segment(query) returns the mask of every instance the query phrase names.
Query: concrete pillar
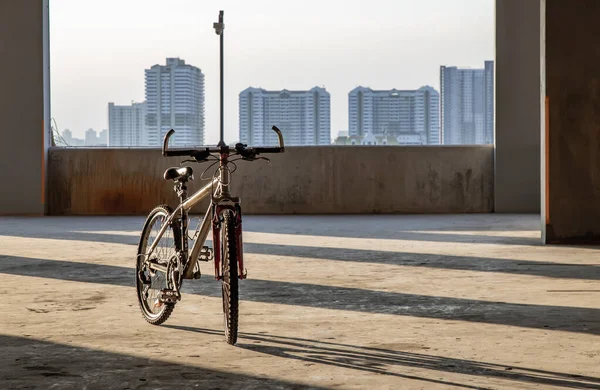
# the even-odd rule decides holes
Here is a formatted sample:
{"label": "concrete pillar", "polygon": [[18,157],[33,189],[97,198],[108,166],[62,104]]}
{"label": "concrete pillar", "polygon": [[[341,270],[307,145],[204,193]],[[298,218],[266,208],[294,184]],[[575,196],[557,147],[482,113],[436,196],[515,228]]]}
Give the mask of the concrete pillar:
{"label": "concrete pillar", "polygon": [[46,152],[50,141],[49,122],[49,87],[48,16],[48,0],[20,0],[18,1],[0,1],[0,36],[2,40],[0,50],[0,168],[0,215],[39,215],[44,213]]}
{"label": "concrete pillar", "polygon": [[598,38],[600,34],[600,2],[596,0],[544,0],[542,16],[545,27],[545,43],[542,48],[544,59],[542,67],[545,72],[545,93],[549,107],[544,122],[545,135],[544,140],[543,178],[544,207],[542,219],[544,243],[600,243],[600,42]]}
{"label": "concrete pillar", "polygon": [[495,123],[495,213],[540,213],[540,207],[540,28],[540,0],[496,0],[496,48],[495,71],[496,76]]}

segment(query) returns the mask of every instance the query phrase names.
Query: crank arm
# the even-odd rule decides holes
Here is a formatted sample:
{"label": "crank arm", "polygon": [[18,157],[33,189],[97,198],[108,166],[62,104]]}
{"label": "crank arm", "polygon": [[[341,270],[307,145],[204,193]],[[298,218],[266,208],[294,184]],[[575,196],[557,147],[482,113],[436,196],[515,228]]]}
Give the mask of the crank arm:
{"label": "crank arm", "polygon": [[149,268],[154,271],[158,271],[162,272],[166,274],[167,272],[167,267],[151,262],[148,263],[148,268]]}

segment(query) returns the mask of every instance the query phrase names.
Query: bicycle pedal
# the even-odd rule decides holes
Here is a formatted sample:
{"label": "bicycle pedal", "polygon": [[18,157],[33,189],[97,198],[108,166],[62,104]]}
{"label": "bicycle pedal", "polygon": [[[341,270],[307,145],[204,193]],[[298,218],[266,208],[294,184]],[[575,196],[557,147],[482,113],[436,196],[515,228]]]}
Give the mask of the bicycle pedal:
{"label": "bicycle pedal", "polygon": [[198,271],[195,271],[192,276],[192,279],[200,279],[201,277],[201,273],[198,269]]}
{"label": "bicycle pedal", "polygon": [[159,301],[165,303],[175,303],[181,298],[175,290],[164,289],[162,290],[161,290],[158,296]]}
{"label": "bicycle pedal", "polygon": [[203,246],[199,254],[198,259],[200,261],[208,262],[209,261],[213,259],[213,249],[206,246]]}

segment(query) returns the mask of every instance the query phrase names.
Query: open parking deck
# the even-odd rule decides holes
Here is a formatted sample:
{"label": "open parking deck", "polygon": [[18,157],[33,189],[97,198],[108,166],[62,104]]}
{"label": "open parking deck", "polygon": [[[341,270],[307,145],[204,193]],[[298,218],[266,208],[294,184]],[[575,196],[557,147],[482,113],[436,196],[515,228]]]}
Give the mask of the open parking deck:
{"label": "open parking deck", "polygon": [[211,278],[211,264],[203,264],[203,279],[184,283],[185,295],[168,321],[160,328],[146,324],[139,313],[134,288],[134,255],[143,217],[78,217],[0,218],[0,388],[264,388],[357,388],[422,389],[471,388],[500,389],[600,388],[600,272],[597,247],[554,247],[540,245],[538,216],[451,215],[447,216],[413,216],[245,217],[245,252],[249,278],[241,283],[240,336],[237,346],[226,345],[222,332],[220,285]]}

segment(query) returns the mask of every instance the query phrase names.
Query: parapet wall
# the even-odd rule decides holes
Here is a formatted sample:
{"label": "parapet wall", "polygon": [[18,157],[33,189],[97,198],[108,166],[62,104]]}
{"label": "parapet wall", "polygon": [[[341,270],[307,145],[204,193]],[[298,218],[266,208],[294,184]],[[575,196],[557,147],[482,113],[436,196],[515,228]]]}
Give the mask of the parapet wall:
{"label": "parapet wall", "polygon": [[[242,206],[245,214],[361,214],[384,213],[488,213],[493,211],[494,181],[493,146],[433,146],[411,147],[389,146],[326,146],[322,147],[289,147],[282,155],[270,155],[272,163],[239,161],[237,170],[233,175],[232,193],[242,198]],[[50,215],[143,215],[160,203],[175,205],[177,201],[172,184],[163,180],[163,173],[166,168],[179,165],[180,158],[163,158],[158,149],[78,149],[52,148],[49,154],[47,207]],[[189,187],[191,192],[201,185],[200,175],[206,164],[192,164],[196,178]]]}

